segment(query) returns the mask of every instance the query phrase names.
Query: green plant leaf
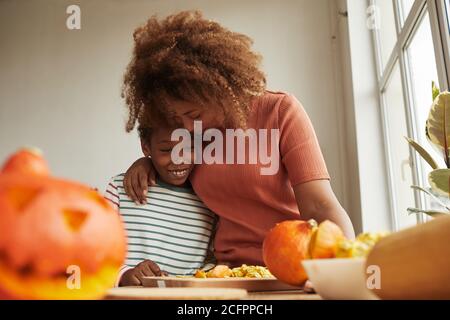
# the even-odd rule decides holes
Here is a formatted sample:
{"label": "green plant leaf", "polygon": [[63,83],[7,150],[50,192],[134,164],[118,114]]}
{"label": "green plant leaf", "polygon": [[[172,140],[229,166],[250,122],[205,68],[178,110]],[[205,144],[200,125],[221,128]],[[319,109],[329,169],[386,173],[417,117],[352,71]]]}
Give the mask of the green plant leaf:
{"label": "green plant leaf", "polygon": [[438,151],[444,155],[444,160],[447,168],[450,168],[449,150],[450,132],[450,92],[441,92],[435,99],[432,104],[426,124],[426,134],[427,138],[431,143]]}
{"label": "green plant leaf", "polygon": [[446,209],[450,212],[450,207],[449,207],[444,203],[436,196],[429,191],[419,186],[412,185],[411,188],[414,189],[421,191],[425,193],[429,196],[437,203]]}
{"label": "green plant leaf", "polygon": [[437,169],[432,171],[431,171],[428,176],[428,180],[431,188],[436,194],[444,196],[450,197],[450,169]]}
{"label": "green plant leaf", "polygon": [[405,138],[408,142],[422,157],[432,168],[433,169],[438,169],[438,165],[437,164],[430,154],[418,143],[412,139],[408,137],[405,137]]}
{"label": "green plant leaf", "polygon": [[432,100],[433,102],[440,93],[440,90],[436,85],[434,81],[432,81]]}
{"label": "green plant leaf", "polygon": [[408,213],[411,214],[417,214],[424,213],[428,215],[433,217],[446,215],[450,214],[450,212],[439,211],[435,210],[426,210],[414,208],[407,208]]}

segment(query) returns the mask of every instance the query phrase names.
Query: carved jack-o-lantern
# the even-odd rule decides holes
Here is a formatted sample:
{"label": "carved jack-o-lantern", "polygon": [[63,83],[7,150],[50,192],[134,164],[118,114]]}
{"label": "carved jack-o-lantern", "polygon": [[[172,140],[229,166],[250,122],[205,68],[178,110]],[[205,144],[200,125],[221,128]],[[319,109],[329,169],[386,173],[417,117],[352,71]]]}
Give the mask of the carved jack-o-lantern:
{"label": "carved jack-o-lantern", "polygon": [[117,213],[102,196],[88,187],[75,183],[41,175],[26,174],[12,171],[0,173],[0,296],[9,298],[44,299],[70,299],[75,298],[88,299],[101,297],[107,289],[113,286],[118,270],[124,259],[126,247],[125,235],[121,219]]}

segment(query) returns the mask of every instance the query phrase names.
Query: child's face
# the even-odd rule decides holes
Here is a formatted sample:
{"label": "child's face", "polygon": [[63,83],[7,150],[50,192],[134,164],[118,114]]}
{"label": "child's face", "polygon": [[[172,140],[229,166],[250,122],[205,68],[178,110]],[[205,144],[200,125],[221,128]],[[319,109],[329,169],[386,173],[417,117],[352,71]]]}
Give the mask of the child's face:
{"label": "child's face", "polygon": [[185,183],[193,167],[193,164],[173,164],[171,157],[171,153],[173,148],[179,141],[171,141],[171,137],[172,129],[158,128],[152,131],[150,140],[150,144],[142,143],[142,146],[145,156],[151,156],[152,162],[161,179],[165,182],[174,185],[181,185]]}

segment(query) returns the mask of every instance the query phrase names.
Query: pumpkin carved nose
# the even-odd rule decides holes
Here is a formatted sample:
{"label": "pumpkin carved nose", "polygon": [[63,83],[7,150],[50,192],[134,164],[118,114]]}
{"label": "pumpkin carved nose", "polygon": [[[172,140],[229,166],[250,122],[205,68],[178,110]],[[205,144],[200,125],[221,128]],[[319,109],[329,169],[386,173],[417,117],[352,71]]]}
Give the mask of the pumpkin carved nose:
{"label": "pumpkin carved nose", "polygon": [[64,209],[63,212],[65,222],[71,231],[76,232],[80,229],[85,222],[87,217],[88,213],[80,210],[66,209]]}

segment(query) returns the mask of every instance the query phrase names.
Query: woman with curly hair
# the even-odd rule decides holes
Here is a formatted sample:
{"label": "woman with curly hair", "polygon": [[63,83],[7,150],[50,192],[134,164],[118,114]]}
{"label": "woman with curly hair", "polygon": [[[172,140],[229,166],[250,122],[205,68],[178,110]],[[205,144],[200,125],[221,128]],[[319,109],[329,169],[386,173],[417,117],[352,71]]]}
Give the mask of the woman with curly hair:
{"label": "woman with curly hair", "polygon": [[[134,52],[125,74],[123,92],[129,112],[127,131],[131,131],[138,124],[140,128],[150,128],[163,124],[185,128],[191,133],[194,129],[194,121],[201,121],[203,130],[213,128],[223,131],[232,128],[279,130],[278,148],[280,163],[279,169],[274,175],[260,175],[261,164],[197,164],[191,173],[189,179],[196,194],[219,218],[214,244],[216,257],[219,263],[237,266],[245,263],[263,265],[262,246],[265,235],[278,222],[295,219],[322,221],[328,219],[338,224],[349,239],[355,236],[350,219],[332,191],[326,166],[312,125],[300,102],[290,93],[267,91],[265,76],[260,67],[261,57],[251,50],[252,40],[247,36],[230,31],[216,22],[205,19],[198,11],[185,11],[160,20],[154,16],[134,32]],[[145,204],[148,186],[155,184],[155,171],[149,158],[140,158],[129,168],[124,179],[125,192],[134,200]],[[258,147],[265,142],[258,140]]]}

